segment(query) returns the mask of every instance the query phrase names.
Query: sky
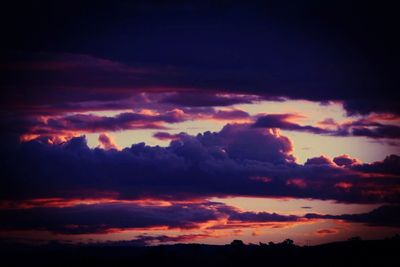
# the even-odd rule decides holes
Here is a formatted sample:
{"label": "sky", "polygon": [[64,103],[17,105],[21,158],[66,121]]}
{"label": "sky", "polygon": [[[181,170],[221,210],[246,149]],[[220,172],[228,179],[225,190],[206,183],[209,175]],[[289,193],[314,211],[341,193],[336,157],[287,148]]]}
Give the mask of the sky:
{"label": "sky", "polygon": [[0,241],[35,244],[44,244],[55,241],[68,244],[149,245],[186,243],[226,244],[237,238],[248,243],[278,242],[290,238],[300,245],[334,242],[358,236],[364,239],[380,239],[400,233],[400,118],[398,82],[398,42],[394,35],[399,18],[391,6],[354,1],[285,1],[256,1],[246,4],[234,1],[116,1],[96,3],[75,3],[68,1],[17,1],[4,5],[0,12],[2,39],[0,57],[1,120],[0,149],[2,176],[0,180]]}

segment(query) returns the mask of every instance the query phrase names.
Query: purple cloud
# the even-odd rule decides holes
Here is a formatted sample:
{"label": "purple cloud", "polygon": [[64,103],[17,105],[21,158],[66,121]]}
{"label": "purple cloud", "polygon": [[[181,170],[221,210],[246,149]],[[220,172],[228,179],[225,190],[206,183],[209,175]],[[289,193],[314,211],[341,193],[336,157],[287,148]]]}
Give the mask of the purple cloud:
{"label": "purple cloud", "polygon": [[357,164],[360,162],[356,159],[352,158],[351,159],[349,155],[344,154],[339,156],[338,156],[333,159],[333,161],[336,165],[341,166],[347,166],[355,164]]}
{"label": "purple cloud", "polygon": [[400,206],[396,205],[386,205],[377,208],[367,213],[355,214],[330,215],[324,215],[312,213],[306,214],[304,218],[315,219],[332,219],[343,220],[349,222],[365,223],[369,225],[376,226],[383,226],[400,227]]}
{"label": "purple cloud", "polygon": [[310,70],[307,76],[297,74],[298,70],[289,70],[287,64],[283,70],[278,71],[273,67],[268,68],[252,65],[252,69],[243,69],[243,65],[228,68],[224,67],[209,68],[166,64],[147,64],[131,62],[126,63],[79,53],[49,53],[21,54],[11,55],[7,62],[2,62],[1,69],[4,74],[5,79],[2,86],[4,90],[2,103],[9,109],[14,109],[23,107],[30,110],[53,105],[57,106],[74,105],[81,102],[110,101],[120,101],[145,92],[166,92],[175,94],[164,98],[161,102],[185,106],[227,106],[242,103],[250,103],[262,99],[279,100],[283,98],[296,99],[307,99],[313,101],[342,101],[349,114],[358,113],[364,114],[372,112],[389,112],[398,114],[397,96],[389,90],[385,96],[374,90],[362,90],[363,86],[351,89],[354,78],[354,72],[350,76],[351,70],[345,71],[342,65],[337,70],[344,78],[339,80],[337,76],[328,82],[321,83],[321,77],[332,74],[331,70],[323,72],[320,67]]}
{"label": "purple cloud", "polygon": [[213,107],[218,106],[229,106],[237,104],[249,104],[259,100],[261,99],[257,96],[247,95],[221,94],[201,92],[180,92],[165,97],[159,102],[164,103],[168,103],[186,107],[205,107],[209,106]]}
{"label": "purple cloud", "polygon": [[185,121],[187,118],[183,111],[176,109],[167,111],[162,114],[148,114],[129,112],[121,113],[113,117],[105,116],[101,116],[90,114],[79,114],[62,117],[50,118],[47,121],[39,120],[33,123],[31,128],[27,129],[27,133],[32,134],[41,134],[43,135],[50,134],[48,135],[66,132],[91,132],[116,131],[134,129],[162,129],[166,127],[162,123],[176,123]]}
{"label": "purple cloud", "polygon": [[4,179],[0,181],[1,190],[0,198],[4,200],[59,197],[98,197],[111,192],[117,195],[119,199],[131,199],[147,197],[166,199],[186,199],[218,196],[292,197],[322,199],[331,199],[344,202],[363,203],[399,202],[399,163],[398,156],[393,155],[380,162],[370,164],[352,165],[339,167],[325,158],[310,159],[306,165],[297,164],[292,154],[293,148],[291,141],[277,131],[256,128],[244,124],[240,125],[227,125],[219,132],[206,132],[196,136],[184,135],[178,140],[172,141],[168,147],[147,146],[143,143],[133,145],[120,151],[88,148],[84,137],[74,138],[67,142],[56,145],[50,145],[37,140],[21,144],[17,150],[2,151]]}
{"label": "purple cloud", "polygon": [[115,143],[115,142],[111,136],[110,136],[106,133],[101,133],[99,136],[98,140],[100,144],[105,150],[114,149],[118,149],[118,147]]}
{"label": "purple cloud", "polygon": [[262,128],[279,128],[283,130],[300,131],[309,132],[317,134],[326,134],[330,133],[330,131],[317,127],[306,125],[308,126],[302,126],[298,124],[288,121],[288,119],[298,116],[294,114],[269,114],[271,115],[267,115],[259,117],[256,121],[253,126],[255,127]]}
{"label": "purple cloud", "polygon": [[222,120],[226,120],[243,119],[250,118],[250,114],[242,110],[239,110],[236,109],[232,110],[220,110],[215,113],[213,117],[213,118]]}
{"label": "purple cloud", "polygon": [[198,229],[202,223],[225,219],[229,225],[230,222],[267,222],[282,222],[297,221],[299,217],[293,216],[280,215],[275,213],[259,212],[242,212],[235,208],[221,203],[213,202],[203,202],[201,203],[186,203],[184,204],[174,203],[170,206],[144,206],[131,203],[115,203],[84,205],[80,205],[69,207],[39,207],[28,209],[10,209],[0,210],[0,229],[5,230],[47,230],[55,233],[72,234],[97,233],[105,233],[111,229],[125,229],[159,227],[191,229]]}
{"label": "purple cloud", "polygon": [[307,125],[301,125],[288,121],[299,116],[295,114],[270,114],[258,117],[253,126],[261,128],[279,128],[283,130],[306,132],[317,134],[324,134],[334,136],[359,136],[377,139],[383,138],[394,139],[400,138],[400,127],[397,125],[383,124],[379,122],[366,118],[342,124],[337,123],[333,119],[329,118],[320,122],[321,125],[333,126],[337,129],[329,129]]}
{"label": "purple cloud", "polygon": [[305,165],[332,165],[333,163],[330,159],[322,155],[322,156],[311,158],[306,160]]}
{"label": "purple cloud", "polygon": [[160,140],[169,140],[169,141],[173,140],[177,140],[182,138],[187,134],[182,133],[178,134],[171,134],[167,132],[157,132],[153,134],[153,138],[154,137]]}

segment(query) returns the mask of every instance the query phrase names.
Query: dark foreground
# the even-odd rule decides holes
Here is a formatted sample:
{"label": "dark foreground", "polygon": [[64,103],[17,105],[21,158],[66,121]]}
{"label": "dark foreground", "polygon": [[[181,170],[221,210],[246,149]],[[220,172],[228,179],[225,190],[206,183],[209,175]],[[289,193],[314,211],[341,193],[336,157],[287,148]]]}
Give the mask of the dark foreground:
{"label": "dark foreground", "polygon": [[118,266],[400,266],[400,241],[398,237],[393,239],[366,241],[357,240],[306,247],[299,247],[292,244],[279,244],[269,245],[265,244],[255,245],[244,245],[239,242],[223,246],[192,244],[165,245],[150,247],[113,246],[90,247],[86,246],[68,246],[54,245],[38,246],[2,245],[0,254],[2,266]]}

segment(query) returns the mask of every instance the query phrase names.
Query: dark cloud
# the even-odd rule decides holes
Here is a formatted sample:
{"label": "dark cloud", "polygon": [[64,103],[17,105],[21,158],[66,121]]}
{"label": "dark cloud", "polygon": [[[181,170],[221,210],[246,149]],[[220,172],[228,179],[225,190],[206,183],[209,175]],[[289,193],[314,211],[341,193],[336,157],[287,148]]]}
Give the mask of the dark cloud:
{"label": "dark cloud", "polygon": [[385,205],[371,211],[372,212],[357,214],[330,215],[313,214],[315,213],[306,214],[305,217],[311,219],[337,219],[344,220],[348,222],[366,223],[370,225],[377,226],[385,226],[400,227],[400,206],[396,205]]}
{"label": "dark cloud", "polygon": [[225,120],[243,119],[250,118],[250,114],[242,110],[238,110],[234,109],[235,110],[220,110],[215,113],[213,117],[216,119]]}
{"label": "dark cloud", "polygon": [[317,157],[316,157],[308,159],[307,160],[305,163],[305,165],[332,165],[333,163],[330,159],[322,155],[323,156]]}
{"label": "dark cloud", "polygon": [[135,238],[131,240],[113,241],[102,242],[94,244],[91,244],[91,246],[95,245],[102,246],[144,246],[158,244],[173,242],[186,242],[204,238],[213,237],[212,235],[206,234],[183,234],[175,236],[165,235],[140,235]]}
{"label": "dark cloud", "polygon": [[[92,5],[84,3],[72,4],[60,0],[57,6],[48,0],[39,5],[26,4],[24,8],[15,3],[8,3],[3,6],[0,26],[3,33],[2,51],[2,104],[15,109],[26,105],[61,104],[75,102],[125,99],[139,90],[172,91],[225,92],[244,94],[254,94],[271,98],[283,97],[321,101],[338,100],[343,102],[349,113],[388,112],[399,113],[396,64],[398,42],[393,34],[396,30],[397,15],[391,6],[352,2],[330,1],[322,4],[316,1],[297,3],[290,1],[261,1],[248,5],[234,1],[219,3],[204,1],[182,5],[176,2],[166,4],[152,1]],[[207,105],[208,101],[200,96],[198,100],[186,100],[188,104]],[[40,53],[36,51],[69,51],[69,53]],[[218,105],[227,103],[217,101]]]}
{"label": "dark cloud", "polygon": [[289,138],[280,135],[278,131],[272,130],[252,129],[246,124],[228,124],[219,133],[213,133],[207,132],[202,135],[197,135],[197,138],[204,147],[210,147],[219,148],[222,154],[237,160],[255,160],[277,164],[294,162],[293,149],[293,145]]}
{"label": "dark cloud", "polygon": [[66,132],[91,132],[116,131],[134,129],[164,129],[163,123],[176,123],[186,121],[186,116],[183,111],[176,109],[160,114],[154,114],[156,115],[130,112],[121,113],[113,117],[107,116],[102,116],[91,114],[78,114],[61,117],[53,117],[46,120],[34,119],[35,123],[31,122],[32,126],[28,128],[26,133],[33,134],[54,134]]}
{"label": "dark cloud", "polygon": [[352,170],[353,169],[365,172],[377,173],[388,174],[388,173],[400,175],[400,156],[396,155],[388,155],[383,161],[379,161],[369,164],[364,164],[356,165],[352,166]]}
{"label": "dark cloud", "polygon": [[259,117],[254,124],[254,127],[267,128],[279,128],[283,130],[301,131],[315,133],[317,134],[330,133],[330,131],[320,128],[312,126],[306,125],[308,126],[302,126],[298,124],[288,121],[288,120],[292,118],[296,118],[297,114],[269,114],[271,115],[267,115]]}
{"label": "dark cloud", "polygon": [[380,125],[373,128],[363,127],[357,127],[353,128],[352,133],[352,135],[357,136],[363,136],[373,138],[393,138],[397,139],[400,138],[400,127],[395,125]]}
{"label": "dark cloud", "polygon": [[160,140],[177,140],[182,138],[187,134],[182,133],[178,134],[171,134],[167,132],[157,132],[153,134],[153,138],[154,137]]}
{"label": "dark cloud", "polygon": [[111,229],[124,229],[139,228],[160,227],[164,226],[170,229],[176,228],[193,229],[198,229],[202,223],[223,219],[228,219],[227,223],[231,222],[272,222],[297,221],[299,217],[275,214],[271,214],[266,212],[242,212],[235,208],[221,203],[211,202],[205,202],[201,203],[191,203],[181,204],[175,203],[170,206],[144,206],[131,203],[116,203],[85,205],[80,205],[69,207],[40,207],[28,209],[12,209],[0,210],[0,229],[5,230],[46,230],[57,233],[70,234],[99,233],[106,232]]}
{"label": "dark cloud", "polygon": [[[79,205],[67,207],[51,207],[15,208],[0,210],[0,230],[43,230],[61,234],[73,234],[106,233],[110,231],[133,229],[142,229],[158,227],[165,227],[169,229],[199,229],[208,230],[229,228],[233,226],[265,223],[300,222],[306,219],[324,219],[343,220],[347,222],[365,223],[375,226],[385,226],[400,227],[399,206],[392,205],[382,206],[368,213],[335,215],[325,215],[309,213],[304,216],[284,215],[275,213],[242,211],[234,207],[216,202],[205,201],[196,203],[172,203],[168,206],[139,205],[134,203],[107,203]],[[162,242],[179,242],[199,238],[210,237],[206,234],[159,238],[147,237],[142,240],[140,235],[136,241],[141,240],[145,243]],[[207,228],[203,228],[210,221],[222,223],[213,223]],[[322,231],[320,234],[329,234]]]}
{"label": "dark cloud", "polygon": [[334,129],[324,128],[307,125],[300,125],[289,120],[291,119],[295,119],[302,116],[295,114],[270,114],[258,117],[253,126],[263,128],[279,128],[283,130],[306,132],[317,134],[322,134],[334,136],[361,136],[376,139],[384,138],[391,139],[396,139],[400,138],[400,127],[396,125],[383,124],[367,117],[365,118],[346,123],[340,124],[329,118],[320,122],[319,124],[336,127]]}
{"label": "dark cloud", "polygon": [[270,222],[268,221],[275,222],[282,222],[295,221],[299,219],[299,217],[298,216],[290,215],[282,215],[274,213],[261,212],[257,213],[251,212],[242,212],[240,213],[236,213],[232,214],[229,216],[229,220],[235,221],[246,222]]}
{"label": "dark cloud", "polygon": [[[388,120],[384,116],[377,116],[376,115],[377,119],[372,117],[367,117],[347,123],[341,124],[343,125],[338,124],[336,125],[338,128],[334,134],[340,136],[364,136],[370,138],[378,139],[381,138],[396,139],[400,138],[400,127],[397,125],[385,123],[380,122],[379,120]],[[398,116],[392,115],[394,116],[390,116],[390,120],[396,120]]]}
{"label": "dark cloud", "polygon": [[341,166],[346,166],[356,164],[357,164],[360,162],[356,159],[352,158],[351,159],[349,155],[344,154],[339,156],[338,156],[333,159],[333,161],[336,165]]}
{"label": "dark cloud", "polygon": [[164,199],[185,199],[221,196],[288,197],[323,199],[360,203],[369,202],[399,202],[398,189],[399,157],[393,155],[381,162],[369,164],[345,166],[339,167],[325,158],[310,159],[306,165],[297,164],[292,154],[293,148],[291,141],[277,131],[255,128],[245,124],[225,126],[220,132],[206,132],[196,136],[182,135],[179,140],[172,141],[168,147],[153,147],[140,143],[121,150],[90,149],[87,145],[84,137],[75,138],[57,145],[48,144],[40,139],[21,144],[16,148],[1,151],[3,176],[0,182],[1,189],[0,198],[4,200],[61,197],[100,197],[112,193],[120,199],[133,199],[146,197]]}
{"label": "dark cloud", "polygon": [[237,95],[215,94],[210,94],[198,92],[196,93],[178,93],[168,96],[164,98],[159,102],[164,103],[170,103],[186,107],[196,107],[219,106],[228,106],[236,104],[249,104],[261,99],[257,96],[245,95]]}

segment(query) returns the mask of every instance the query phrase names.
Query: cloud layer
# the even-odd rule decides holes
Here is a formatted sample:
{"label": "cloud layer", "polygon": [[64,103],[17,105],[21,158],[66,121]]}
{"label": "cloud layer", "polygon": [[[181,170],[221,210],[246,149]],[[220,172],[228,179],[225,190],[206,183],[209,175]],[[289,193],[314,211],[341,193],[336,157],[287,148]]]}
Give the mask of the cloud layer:
{"label": "cloud layer", "polygon": [[100,197],[111,193],[120,199],[132,199],[146,197],[164,199],[186,199],[223,196],[291,197],[300,198],[329,199],[345,202],[364,203],[399,202],[399,157],[394,155],[388,157],[383,161],[370,164],[345,164],[337,158],[338,165],[333,161],[323,156],[310,159],[303,165],[297,164],[293,155],[293,145],[287,137],[280,135],[278,130],[254,128],[247,124],[227,125],[219,132],[207,132],[193,136],[182,134],[167,147],[147,146],[143,143],[135,144],[120,151],[88,148],[84,137],[73,138],[66,142],[54,145],[40,139],[20,144],[17,150],[3,152],[3,166],[4,178],[0,182],[3,189],[0,196],[3,199],[21,199],[63,197]]}
{"label": "cloud layer", "polygon": [[[236,208],[219,203],[211,202],[205,202],[201,203],[186,203],[184,204],[174,203],[169,206],[148,206],[138,205],[131,203],[116,203],[85,205],[80,205],[69,207],[40,207],[28,209],[8,209],[0,211],[0,229],[5,230],[47,230],[55,233],[70,234],[105,233],[116,230],[156,228],[164,227],[167,229],[199,229],[204,224],[212,222],[222,227],[228,227],[232,223],[269,223],[292,222],[299,220],[298,216],[288,216],[265,212],[242,212]],[[214,224],[210,223],[210,227]]]}

